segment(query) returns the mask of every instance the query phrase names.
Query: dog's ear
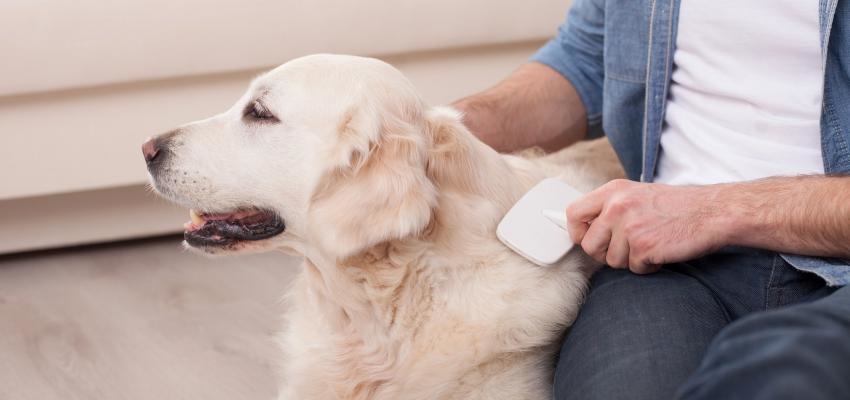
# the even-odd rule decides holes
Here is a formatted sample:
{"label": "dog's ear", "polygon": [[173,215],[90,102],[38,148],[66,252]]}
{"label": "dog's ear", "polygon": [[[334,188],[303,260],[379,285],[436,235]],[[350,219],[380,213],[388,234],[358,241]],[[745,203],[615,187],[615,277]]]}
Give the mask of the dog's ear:
{"label": "dog's ear", "polygon": [[509,169],[500,155],[473,135],[462,122],[462,114],[451,107],[433,107],[425,115],[426,126],[425,130],[430,149],[428,155],[427,174],[441,192],[447,190],[486,197],[492,201],[500,202],[511,197],[507,194],[514,185],[509,181],[515,179],[514,172]]}
{"label": "dog's ear", "polygon": [[426,136],[429,143],[427,174],[439,191],[444,193],[448,191],[483,197],[507,211],[522,193],[516,193],[518,186],[529,185],[541,178],[525,175],[520,165],[509,166],[500,154],[482,142],[469,131],[462,122],[462,113],[449,107],[433,107],[425,114]]}
{"label": "dog's ear", "polygon": [[339,141],[331,152],[337,166],[325,175],[312,196],[308,218],[313,242],[318,244],[326,256],[343,259],[382,242],[406,237],[420,233],[430,222],[437,195],[435,187],[425,174],[427,159],[427,144],[422,134],[421,117],[385,115],[373,120],[351,110],[342,120],[339,130]]}
{"label": "dog's ear", "polygon": [[[481,180],[477,176],[477,165],[472,159],[475,148],[475,140],[461,121],[461,113],[449,107],[435,107],[428,110],[425,116],[425,136],[429,144],[427,175],[438,187],[460,190],[468,189],[472,190]],[[485,160],[477,160],[481,162]]]}

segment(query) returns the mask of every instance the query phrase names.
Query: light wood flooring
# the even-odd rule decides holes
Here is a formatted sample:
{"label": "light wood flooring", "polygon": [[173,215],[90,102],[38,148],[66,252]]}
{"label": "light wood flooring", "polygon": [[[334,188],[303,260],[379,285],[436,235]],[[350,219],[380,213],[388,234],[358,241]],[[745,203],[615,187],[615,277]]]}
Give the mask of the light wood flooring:
{"label": "light wood flooring", "polygon": [[281,329],[282,296],[298,268],[298,259],[277,254],[210,259],[181,250],[179,236],[145,241],[0,257],[0,400],[72,400],[201,399],[205,400],[272,399],[276,395],[275,360],[279,359],[273,336]]}

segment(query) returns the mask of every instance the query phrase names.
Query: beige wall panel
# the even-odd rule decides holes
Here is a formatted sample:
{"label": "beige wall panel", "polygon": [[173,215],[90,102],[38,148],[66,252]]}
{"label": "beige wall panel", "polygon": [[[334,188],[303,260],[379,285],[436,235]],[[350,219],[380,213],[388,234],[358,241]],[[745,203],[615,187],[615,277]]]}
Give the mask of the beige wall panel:
{"label": "beige wall panel", "polygon": [[505,0],[184,0],[74,0],[13,0],[0,2],[0,94],[4,95],[179,76],[239,71],[277,64],[297,56],[320,52],[337,52],[355,54],[396,54],[417,51],[541,39],[553,34],[567,7],[564,0],[509,1]]}
{"label": "beige wall panel", "polygon": [[183,219],[188,220],[187,211],[173,206],[158,198],[143,185],[114,188],[42,197],[2,201],[0,207],[0,254],[56,247],[125,239],[179,232]]}

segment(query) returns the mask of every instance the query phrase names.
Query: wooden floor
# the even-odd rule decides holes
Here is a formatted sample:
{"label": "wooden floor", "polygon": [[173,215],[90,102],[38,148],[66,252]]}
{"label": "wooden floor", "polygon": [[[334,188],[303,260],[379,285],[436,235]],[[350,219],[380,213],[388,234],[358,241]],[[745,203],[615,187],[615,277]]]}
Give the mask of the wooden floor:
{"label": "wooden floor", "polygon": [[278,353],[272,338],[280,328],[281,297],[297,269],[297,259],[278,254],[210,259],[186,252],[179,245],[180,238],[172,237],[147,241],[0,258],[0,400],[187,399],[271,399],[275,396],[274,362]]}

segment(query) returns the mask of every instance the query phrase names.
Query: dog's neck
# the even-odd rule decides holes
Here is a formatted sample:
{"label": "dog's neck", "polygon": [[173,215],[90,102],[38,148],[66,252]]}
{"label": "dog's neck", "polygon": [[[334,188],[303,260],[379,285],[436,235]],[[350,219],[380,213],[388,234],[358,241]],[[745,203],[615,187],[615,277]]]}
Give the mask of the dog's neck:
{"label": "dog's neck", "polygon": [[[441,131],[429,145],[428,176],[438,190],[438,201],[428,224],[417,234],[376,244],[342,260],[337,260],[318,251],[306,255],[307,274],[315,301],[332,324],[332,329],[342,332],[353,331],[365,342],[379,343],[383,346],[405,339],[393,336],[393,332],[416,332],[408,326],[404,329],[394,329],[398,324],[415,325],[427,318],[430,298],[428,292],[440,283],[441,267],[458,269],[462,265],[448,265],[485,257],[488,247],[480,244],[496,242],[495,229],[500,219],[513,203],[541,177],[541,173],[525,160],[503,156],[481,142],[461,125],[454,129]],[[423,265],[423,254],[440,248],[444,253],[464,256],[459,260],[445,259],[444,265]],[[427,260],[441,260],[440,256],[431,253]]]}
{"label": "dog's neck", "polygon": [[352,331],[365,342],[386,343],[391,342],[391,329],[404,317],[397,312],[399,302],[405,302],[408,292],[404,289],[421,278],[413,264],[418,251],[408,245],[406,239],[390,243],[383,243],[340,261],[327,260],[320,257],[309,257],[305,259],[306,273],[314,303],[318,306],[333,331],[342,333]]}

